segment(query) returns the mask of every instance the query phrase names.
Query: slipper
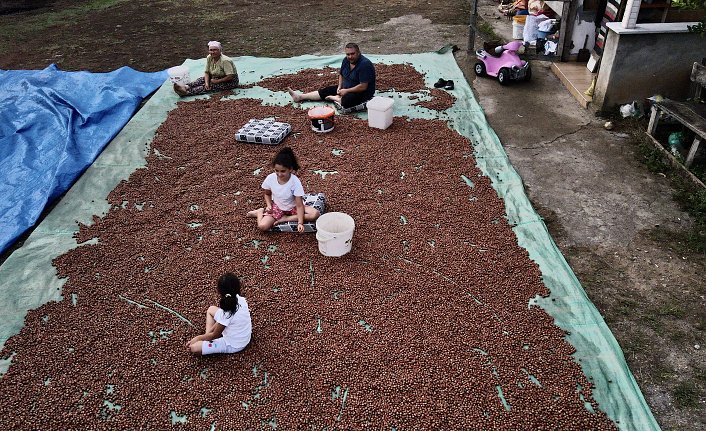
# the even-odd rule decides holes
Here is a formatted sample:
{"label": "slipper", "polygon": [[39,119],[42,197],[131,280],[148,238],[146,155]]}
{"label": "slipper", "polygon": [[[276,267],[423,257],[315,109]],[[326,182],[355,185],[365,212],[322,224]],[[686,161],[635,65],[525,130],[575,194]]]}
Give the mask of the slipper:
{"label": "slipper", "polygon": [[453,90],[454,88],[454,82],[452,80],[448,80],[447,82],[446,80],[446,85],[444,87],[445,90]]}
{"label": "slipper", "polygon": [[440,78],[435,84],[434,82],[434,87],[437,88],[441,88],[446,86],[447,85],[447,81],[442,78]]}

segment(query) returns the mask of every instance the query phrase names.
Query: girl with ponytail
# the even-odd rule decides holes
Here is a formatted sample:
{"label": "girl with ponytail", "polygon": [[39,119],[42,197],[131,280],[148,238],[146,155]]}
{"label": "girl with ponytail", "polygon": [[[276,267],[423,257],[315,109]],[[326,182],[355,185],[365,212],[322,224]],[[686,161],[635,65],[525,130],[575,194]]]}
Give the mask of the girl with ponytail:
{"label": "girl with ponytail", "polygon": [[204,355],[220,353],[235,353],[244,350],[250,342],[252,330],[251,319],[247,302],[244,297],[240,296],[241,285],[238,277],[231,273],[221,275],[217,283],[217,288],[220,298],[218,306],[210,306],[206,313],[206,330],[204,334],[193,337],[186,345],[191,352],[198,355]]}

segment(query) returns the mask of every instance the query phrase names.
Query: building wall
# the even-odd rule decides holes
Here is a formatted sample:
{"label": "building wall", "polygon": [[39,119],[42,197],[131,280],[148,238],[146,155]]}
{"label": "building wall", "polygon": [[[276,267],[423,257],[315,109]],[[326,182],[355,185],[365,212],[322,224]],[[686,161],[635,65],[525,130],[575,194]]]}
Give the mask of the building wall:
{"label": "building wall", "polygon": [[[677,100],[683,100],[688,97],[690,85],[690,74],[694,61],[699,62],[706,57],[706,43],[702,37],[696,34],[684,32],[650,33],[639,32],[640,27],[651,26],[664,26],[668,24],[644,24],[633,31],[619,34],[611,30],[608,36],[601,62],[592,103],[593,108],[598,111],[607,111],[614,110],[616,106],[634,101],[641,101],[648,97],[658,94]],[[685,31],[687,23],[680,23]]]}

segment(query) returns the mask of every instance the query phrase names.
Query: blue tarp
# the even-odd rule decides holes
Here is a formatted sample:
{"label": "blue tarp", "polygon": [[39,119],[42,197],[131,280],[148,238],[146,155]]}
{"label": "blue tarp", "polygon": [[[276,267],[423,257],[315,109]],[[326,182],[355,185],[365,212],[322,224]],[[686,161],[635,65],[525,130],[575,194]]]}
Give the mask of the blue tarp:
{"label": "blue tarp", "polygon": [[109,73],[71,72],[61,71],[53,64],[43,70],[0,70],[0,253],[8,248],[19,236],[36,222],[46,205],[65,192],[129,120],[142,100],[168,79],[166,71],[146,73],[124,67]]}

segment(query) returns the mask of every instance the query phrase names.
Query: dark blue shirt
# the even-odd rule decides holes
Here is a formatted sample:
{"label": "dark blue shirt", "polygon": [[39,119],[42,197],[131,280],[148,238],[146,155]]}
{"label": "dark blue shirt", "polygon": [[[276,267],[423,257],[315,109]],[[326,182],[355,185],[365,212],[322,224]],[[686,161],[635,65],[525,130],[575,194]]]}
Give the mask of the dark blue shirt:
{"label": "dark blue shirt", "polygon": [[342,62],[340,72],[343,79],[343,83],[342,88],[351,88],[361,83],[368,83],[367,89],[362,94],[370,98],[372,98],[375,92],[375,70],[371,61],[364,56],[361,55],[354,69],[351,71],[349,59],[344,58]]}

